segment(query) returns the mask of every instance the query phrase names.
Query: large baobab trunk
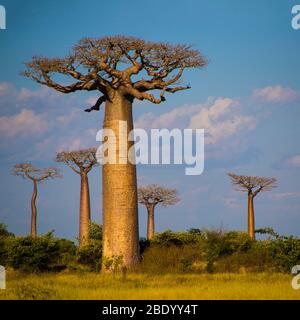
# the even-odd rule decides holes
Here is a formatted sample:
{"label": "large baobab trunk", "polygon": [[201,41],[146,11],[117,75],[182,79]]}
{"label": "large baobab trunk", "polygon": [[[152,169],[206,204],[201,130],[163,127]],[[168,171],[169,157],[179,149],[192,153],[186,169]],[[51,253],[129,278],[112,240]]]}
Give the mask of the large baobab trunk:
{"label": "large baobab trunk", "polygon": [[153,239],[154,235],[155,226],[154,221],[154,205],[150,205],[148,206],[147,207],[148,216],[147,229],[147,239],[149,240]]}
{"label": "large baobab trunk", "polygon": [[254,240],[255,238],[254,227],[255,229],[254,215],[253,198],[253,194],[252,192],[248,192],[248,234],[251,239]]}
{"label": "large baobab trunk", "polygon": [[[120,147],[127,150],[131,147],[133,143],[127,143],[127,138],[121,137],[119,130],[119,121],[127,121],[127,133],[133,129],[132,108],[132,102],[126,97],[119,92],[115,92],[115,94],[111,101],[107,101],[105,108],[104,129],[113,129],[116,139],[116,164],[107,163],[102,166],[103,174],[103,242],[103,256],[107,258],[114,256],[122,256],[123,266],[129,267],[133,265],[139,260],[138,227],[137,194],[136,165],[129,163],[123,164],[119,163],[119,155]],[[122,141],[119,147],[120,136]]]}
{"label": "large baobab trunk", "polygon": [[33,180],[33,185],[34,185],[31,202],[31,237],[34,238],[36,237],[37,233],[37,210],[36,206],[37,190],[37,181],[35,180]]}
{"label": "large baobab trunk", "polygon": [[89,186],[88,177],[86,172],[81,172],[80,175],[81,180],[80,197],[80,211],[79,232],[79,244],[81,248],[89,243],[89,239],[90,217],[90,203]]}

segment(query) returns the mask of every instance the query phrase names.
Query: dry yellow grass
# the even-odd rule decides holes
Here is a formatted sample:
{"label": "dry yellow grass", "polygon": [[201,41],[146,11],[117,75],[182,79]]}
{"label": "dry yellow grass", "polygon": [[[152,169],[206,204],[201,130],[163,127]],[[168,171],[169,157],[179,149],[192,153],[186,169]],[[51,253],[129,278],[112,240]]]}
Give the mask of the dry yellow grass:
{"label": "dry yellow grass", "polygon": [[120,275],[114,276],[106,274],[95,274],[91,273],[73,274],[62,273],[58,274],[28,275],[23,275],[9,270],[7,277],[7,290],[0,290],[0,299],[113,299],[231,299],[300,299],[300,290],[294,290],[291,286],[291,276],[280,274],[253,273],[243,274],[200,274],[176,275],[172,274],[162,275],[138,274],[128,274],[127,279],[123,281]]}

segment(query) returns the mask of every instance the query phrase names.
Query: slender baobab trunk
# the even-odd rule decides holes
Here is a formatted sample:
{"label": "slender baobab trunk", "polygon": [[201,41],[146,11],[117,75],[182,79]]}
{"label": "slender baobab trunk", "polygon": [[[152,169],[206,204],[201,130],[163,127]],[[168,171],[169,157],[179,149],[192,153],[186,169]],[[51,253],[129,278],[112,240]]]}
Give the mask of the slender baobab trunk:
{"label": "slender baobab trunk", "polygon": [[127,134],[124,140],[124,135],[120,135],[119,128],[119,121],[127,121],[127,133],[133,129],[132,108],[132,102],[117,91],[114,97],[111,101],[107,101],[105,108],[104,129],[110,129],[114,131],[116,139],[116,164],[107,163],[102,166],[103,178],[103,248],[103,256],[107,258],[114,256],[122,256],[123,266],[129,267],[138,262],[139,257],[137,195],[136,166],[130,163],[123,164],[119,163],[119,154],[120,148],[128,150],[134,143],[127,143]]}
{"label": "slender baobab trunk", "polygon": [[253,198],[253,194],[252,192],[248,192],[248,233],[249,237],[253,240],[255,239],[255,235],[254,230],[255,226],[254,215]]}
{"label": "slender baobab trunk", "polygon": [[37,190],[37,181],[35,180],[33,180],[33,184],[34,186],[31,201],[31,236],[32,238],[36,238],[37,234],[37,210],[36,206]]}
{"label": "slender baobab trunk", "polygon": [[147,206],[148,217],[147,228],[147,239],[149,240],[153,239],[155,230],[154,217],[154,205],[151,205]]}
{"label": "slender baobab trunk", "polygon": [[89,239],[90,217],[90,203],[89,186],[88,177],[86,172],[81,172],[80,175],[81,180],[80,197],[80,211],[79,232],[79,243],[80,247],[82,247],[89,244]]}

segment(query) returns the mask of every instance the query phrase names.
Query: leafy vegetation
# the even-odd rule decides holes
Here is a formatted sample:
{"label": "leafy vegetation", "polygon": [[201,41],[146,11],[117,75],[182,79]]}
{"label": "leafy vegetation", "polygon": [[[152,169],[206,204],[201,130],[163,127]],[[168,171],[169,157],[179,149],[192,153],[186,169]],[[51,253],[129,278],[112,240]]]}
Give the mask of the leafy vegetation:
{"label": "leafy vegetation", "polygon": [[[191,273],[239,273],[262,272],[273,272],[290,273],[292,267],[300,263],[300,239],[290,236],[280,236],[270,228],[256,230],[260,234],[267,235],[267,239],[257,240],[252,240],[246,233],[237,231],[191,229],[183,232],[176,232],[169,230],[156,234],[152,240],[140,239],[141,262],[133,268],[133,272],[153,274],[161,274],[174,273],[178,274]],[[5,225],[0,225],[0,264],[24,272],[55,272],[64,270],[75,271],[96,272],[100,270],[102,262],[102,226],[92,222],[90,229],[90,244],[83,247],[76,247],[73,241],[55,238],[52,232],[36,238],[28,237],[16,237],[7,231]],[[114,267],[117,262],[103,261],[109,268]]]}

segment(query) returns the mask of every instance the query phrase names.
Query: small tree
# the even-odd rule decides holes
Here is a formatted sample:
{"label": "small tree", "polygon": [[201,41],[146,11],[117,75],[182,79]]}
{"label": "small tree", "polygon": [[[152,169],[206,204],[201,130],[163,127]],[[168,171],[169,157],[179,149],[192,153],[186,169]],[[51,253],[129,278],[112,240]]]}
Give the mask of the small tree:
{"label": "small tree", "polygon": [[150,240],[154,237],[155,228],[154,221],[154,210],[157,205],[167,206],[176,204],[180,200],[178,197],[178,193],[176,189],[169,189],[156,185],[147,185],[149,186],[142,187],[138,189],[138,199],[139,203],[145,205],[148,213],[147,234],[147,239]]}
{"label": "small tree", "polygon": [[34,238],[37,236],[37,215],[36,200],[38,191],[37,184],[46,180],[51,178],[51,179],[55,178],[62,177],[59,169],[53,167],[45,168],[38,168],[29,163],[23,163],[21,164],[17,164],[13,167],[12,174],[23,177],[25,179],[31,180],[33,183],[33,191],[31,201],[31,237]]}
{"label": "small tree", "polygon": [[231,182],[236,188],[239,191],[248,192],[248,234],[251,239],[255,239],[255,225],[254,212],[253,199],[262,191],[268,191],[276,187],[276,179],[274,178],[263,177],[238,175],[231,173],[227,174],[229,175]]}
{"label": "small tree", "polygon": [[76,173],[80,175],[81,182],[80,193],[80,207],[79,230],[79,244],[81,247],[87,245],[89,242],[89,229],[91,221],[90,214],[90,198],[89,189],[88,174],[94,166],[98,165],[96,157],[96,148],[91,148],[77,151],[65,151],[57,153],[55,161],[59,162],[63,162],[69,167]]}

